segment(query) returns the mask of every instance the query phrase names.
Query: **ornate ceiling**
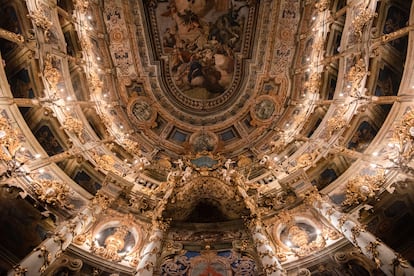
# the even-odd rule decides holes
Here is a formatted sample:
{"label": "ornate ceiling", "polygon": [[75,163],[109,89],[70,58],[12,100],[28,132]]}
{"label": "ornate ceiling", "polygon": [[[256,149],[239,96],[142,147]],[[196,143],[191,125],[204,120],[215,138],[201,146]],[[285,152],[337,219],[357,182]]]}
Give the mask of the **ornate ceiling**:
{"label": "ornate ceiling", "polygon": [[272,0],[110,0],[44,0],[0,1],[0,50],[4,65],[0,70],[0,113],[1,209],[0,269],[9,275],[410,275],[414,256],[414,241],[410,234],[414,229],[413,155],[414,135],[412,39],[413,29],[412,1]]}

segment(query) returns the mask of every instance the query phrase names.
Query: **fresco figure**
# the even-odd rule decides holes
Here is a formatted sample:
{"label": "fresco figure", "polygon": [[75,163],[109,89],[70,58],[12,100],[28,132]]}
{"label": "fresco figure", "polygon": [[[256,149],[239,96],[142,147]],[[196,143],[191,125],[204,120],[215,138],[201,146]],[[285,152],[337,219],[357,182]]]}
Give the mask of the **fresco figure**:
{"label": "fresco figure", "polygon": [[235,52],[240,51],[245,21],[249,8],[247,1],[240,1],[234,2],[230,0],[211,1],[201,0],[172,0],[159,6],[158,21],[162,35],[163,52],[169,57],[169,69],[173,80],[178,89],[187,96],[198,99],[208,99],[216,97],[224,92],[230,87],[235,69]]}

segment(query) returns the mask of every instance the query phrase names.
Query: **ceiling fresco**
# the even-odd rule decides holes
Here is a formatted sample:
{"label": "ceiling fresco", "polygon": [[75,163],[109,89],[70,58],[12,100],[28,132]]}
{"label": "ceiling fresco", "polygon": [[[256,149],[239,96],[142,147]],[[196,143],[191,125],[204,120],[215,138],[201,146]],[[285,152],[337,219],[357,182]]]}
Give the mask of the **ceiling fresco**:
{"label": "ceiling fresco", "polygon": [[412,1],[394,0],[279,0],[0,0],[0,99],[0,215],[0,275],[16,276],[61,275],[123,276],[248,275],[414,275],[414,206],[414,66],[414,8]]}
{"label": "ceiling fresco", "polygon": [[[136,134],[138,139],[149,142],[141,144],[148,151],[154,151],[153,140],[157,141],[158,148],[177,155],[190,149],[193,153],[203,151],[216,152],[253,153],[244,144],[253,142],[250,147],[258,146],[271,137],[269,133],[261,131],[264,127],[274,125],[284,112],[290,91],[289,70],[295,52],[291,49],[299,20],[299,1],[282,2],[277,13],[268,9],[270,3],[265,1],[232,1],[148,1],[141,3],[131,3],[131,9],[125,9],[119,1],[104,2],[105,23],[109,33],[109,47],[113,61],[117,66],[117,75],[120,88],[118,94],[106,96],[121,100],[119,105],[109,107],[114,118],[126,115],[128,119],[123,126]],[[273,32],[277,35],[264,39],[266,32]],[[270,30],[268,22],[280,19]],[[104,105],[101,110],[103,118],[108,116]],[[263,62],[265,56],[274,62]]]}
{"label": "ceiling fresco", "polygon": [[[241,76],[244,72],[246,64],[245,60],[251,56],[254,34],[258,5],[244,1],[179,1],[161,2],[154,6],[145,6],[148,16],[154,55],[160,63],[160,78],[164,78],[166,84],[163,88],[177,100],[189,108],[200,109],[207,111],[232,98],[242,80]],[[214,99],[219,97],[223,99]]]}

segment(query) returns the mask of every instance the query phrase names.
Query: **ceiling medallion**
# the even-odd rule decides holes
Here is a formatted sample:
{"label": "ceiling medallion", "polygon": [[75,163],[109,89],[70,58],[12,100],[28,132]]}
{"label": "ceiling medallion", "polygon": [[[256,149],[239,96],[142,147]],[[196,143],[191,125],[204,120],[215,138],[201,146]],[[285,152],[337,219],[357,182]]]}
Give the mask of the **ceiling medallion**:
{"label": "ceiling medallion", "polygon": [[152,106],[149,98],[143,96],[139,96],[130,100],[128,106],[128,114],[131,119],[139,126],[156,127],[157,125],[156,121],[157,113],[153,106]]}
{"label": "ceiling medallion", "polygon": [[191,136],[189,141],[192,148],[192,151],[196,153],[207,152],[214,152],[217,150],[219,141],[218,137],[215,133],[208,131],[203,130],[195,133]]}
{"label": "ceiling medallion", "polygon": [[256,99],[255,104],[252,105],[250,109],[250,114],[252,118],[251,124],[254,125],[261,125],[265,124],[270,123],[277,112],[278,111],[277,104],[275,100],[272,96],[266,95],[262,95]]}
{"label": "ceiling medallion", "polygon": [[222,105],[234,96],[236,89],[240,87],[243,71],[243,60],[249,57],[256,10],[256,5],[249,1],[188,1],[177,0],[165,2],[158,2],[156,6],[147,6],[151,27],[155,56],[160,58],[164,88],[179,103],[196,110],[207,111]]}

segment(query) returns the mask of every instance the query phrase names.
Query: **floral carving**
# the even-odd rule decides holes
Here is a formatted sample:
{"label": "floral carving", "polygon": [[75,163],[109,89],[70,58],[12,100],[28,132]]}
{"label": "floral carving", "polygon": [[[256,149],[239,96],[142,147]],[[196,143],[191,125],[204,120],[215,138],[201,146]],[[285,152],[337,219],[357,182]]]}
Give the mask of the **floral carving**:
{"label": "floral carving", "polygon": [[106,154],[102,155],[94,154],[94,156],[93,157],[97,165],[97,168],[105,171],[112,172],[116,172],[115,167],[114,169],[115,160],[113,156],[111,155]]}
{"label": "floral carving", "polygon": [[406,113],[405,113],[400,124],[396,126],[393,132],[393,140],[397,142],[399,147],[400,153],[403,158],[407,160],[410,160],[414,154],[414,146],[413,148],[414,140],[414,109],[413,109]]}
{"label": "floral carving", "polygon": [[361,175],[353,178],[348,181],[346,188],[346,198],[342,204],[350,206],[351,205],[360,203],[374,197],[376,192],[378,191],[380,186],[384,183],[385,179],[385,173],[381,170],[378,174],[373,176],[369,175]]}
{"label": "floral carving", "polygon": [[[93,92],[99,92],[102,88],[103,83],[98,74],[94,72],[90,72],[89,77],[88,75],[88,79],[89,89]],[[86,44],[90,46],[91,48],[90,44]],[[85,48],[84,51],[86,51]],[[86,45],[85,47],[87,47]]]}
{"label": "floral carving", "polygon": [[347,124],[347,122],[345,118],[344,119],[344,115],[346,111],[346,107],[341,107],[336,110],[335,115],[328,119],[325,131],[326,135],[326,138],[329,139],[331,138],[333,134],[339,131],[344,128]]}
{"label": "floral carving", "polygon": [[357,98],[361,96],[361,94],[359,90],[361,82],[365,76],[369,75],[369,73],[366,68],[366,65],[364,59],[360,58],[359,58],[353,67],[350,68],[347,75],[347,79],[350,84],[350,96],[353,97]]}
{"label": "floral carving", "polygon": [[6,118],[2,116],[0,116],[0,145],[5,148],[8,152],[3,151],[5,150],[0,150],[0,160],[7,161],[11,161],[20,147],[21,147],[21,143],[19,138],[19,134],[16,129],[12,128],[10,124]]}
{"label": "floral carving", "polygon": [[67,116],[65,121],[63,125],[62,124],[62,128],[70,132],[72,132],[77,136],[81,143],[84,143],[84,140],[82,135],[84,126],[82,122],[82,121],[71,116]]}
{"label": "floral carving", "polygon": [[355,17],[352,21],[352,23],[354,34],[357,38],[359,40],[363,39],[362,38],[363,29],[368,23],[371,19],[377,16],[377,14],[372,12],[372,11],[367,8],[360,7],[358,14]]}
{"label": "floral carving", "polygon": [[296,200],[297,199],[295,194],[291,191],[282,191],[275,194],[271,194],[267,195],[267,194],[263,196],[264,200],[263,199],[263,203],[260,204],[260,207],[264,207],[270,210],[276,210],[280,209],[284,207],[288,204],[293,204]]}
{"label": "floral carving", "polygon": [[27,16],[32,19],[34,24],[38,27],[44,30],[44,32],[45,40],[48,41],[49,33],[50,35],[49,31],[53,25],[53,22],[47,17],[43,8],[40,8],[32,12]]}
{"label": "floral carving", "polygon": [[381,261],[379,258],[380,253],[379,252],[377,248],[381,243],[380,241],[376,240],[374,242],[370,242],[365,248],[371,255],[373,260],[377,267],[378,268],[382,267],[381,266]]}
{"label": "floral carving", "polygon": [[142,151],[141,151],[139,143],[130,139],[125,138],[125,139],[122,140],[122,144],[127,151],[135,155],[141,156],[142,155]]}
{"label": "floral carving", "polygon": [[43,259],[43,263],[39,270],[39,271],[42,275],[46,270],[50,264],[52,259],[52,257],[51,255],[45,246],[41,246],[41,247],[35,249],[34,251],[38,251],[40,252],[39,257]]}
{"label": "floral carving", "polygon": [[74,3],[74,5],[75,9],[81,13],[86,13],[89,7],[89,1],[87,0],[75,0]]}
{"label": "floral carving", "polygon": [[96,194],[92,201],[90,203],[90,207],[99,207],[104,210],[108,208],[111,203],[112,203],[113,199],[112,199],[107,195],[100,190],[96,193]]}
{"label": "floral carving", "polygon": [[330,5],[330,0],[319,0],[318,3],[315,4],[315,7],[320,11],[318,12],[322,12],[328,9]]}
{"label": "floral carving", "polygon": [[327,125],[327,130],[329,137],[335,132],[336,132],[340,130],[346,125],[346,121],[344,118],[340,117],[333,117],[329,119]]}
{"label": "floral carving", "polygon": [[357,245],[358,244],[357,239],[357,238],[360,234],[361,232],[365,231],[365,228],[364,227],[359,225],[354,225],[356,226],[352,227],[351,231],[352,235],[352,240],[355,245]]}
{"label": "floral carving", "polygon": [[319,91],[321,83],[321,74],[318,72],[314,72],[310,75],[309,80],[309,81],[305,83],[305,87],[306,87],[308,92],[311,93],[319,93]]}
{"label": "floral carving", "polygon": [[303,195],[304,199],[304,203],[310,205],[312,205],[321,201],[322,201],[322,198],[320,194],[316,188],[313,189],[307,192]]}
{"label": "floral carving", "polygon": [[309,153],[305,153],[300,156],[297,160],[297,164],[296,167],[299,168],[303,168],[307,167],[312,166],[314,165],[319,154],[319,149],[315,149]]}
{"label": "floral carving", "polygon": [[271,146],[271,152],[273,153],[277,153],[283,150],[286,146],[286,142],[284,136],[281,136],[279,139],[272,141],[268,144]]}
{"label": "floral carving", "polygon": [[72,193],[68,185],[55,180],[45,179],[39,179],[33,182],[33,187],[39,199],[40,200],[48,204],[55,205],[69,209],[71,209],[74,207],[70,202],[70,194]]}
{"label": "floral carving", "polygon": [[144,212],[149,211],[151,206],[148,199],[146,197],[142,196],[132,196],[129,200],[129,205],[135,210],[139,211],[143,213]]}

